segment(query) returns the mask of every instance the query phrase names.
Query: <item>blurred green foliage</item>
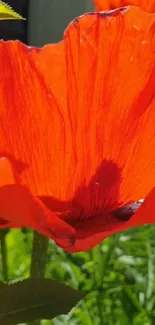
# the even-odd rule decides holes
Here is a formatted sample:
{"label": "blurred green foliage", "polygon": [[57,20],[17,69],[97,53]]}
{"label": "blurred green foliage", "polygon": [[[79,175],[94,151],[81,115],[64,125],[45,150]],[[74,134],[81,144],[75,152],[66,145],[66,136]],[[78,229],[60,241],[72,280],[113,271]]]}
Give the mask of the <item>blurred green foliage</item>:
{"label": "blurred green foliage", "polygon": [[[141,325],[155,325],[155,228],[153,225],[139,228],[134,228],[123,233],[114,235],[107,239],[100,245],[94,248],[93,250],[72,255],[65,252],[57,246],[50,240],[48,252],[48,261],[45,274],[47,277],[69,285],[73,288],[83,290],[87,292],[86,298],[73,309],[69,316],[64,316],[58,317],[51,321],[42,321],[41,324],[48,325]],[[26,229],[22,230],[16,229],[8,232],[6,236],[7,265],[8,281],[20,280],[29,276],[30,268],[32,244],[32,232]],[[0,262],[0,281],[4,281],[3,274],[2,265]]]}

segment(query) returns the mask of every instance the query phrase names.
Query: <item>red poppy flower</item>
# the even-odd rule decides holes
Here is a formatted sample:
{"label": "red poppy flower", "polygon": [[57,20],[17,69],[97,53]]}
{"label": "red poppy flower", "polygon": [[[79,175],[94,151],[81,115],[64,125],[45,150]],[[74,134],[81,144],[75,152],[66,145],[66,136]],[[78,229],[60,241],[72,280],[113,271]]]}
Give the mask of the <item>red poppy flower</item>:
{"label": "red poppy flower", "polygon": [[155,0],[119,0],[93,0],[94,4],[95,4],[96,8],[97,11],[110,10],[130,5],[138,6],[142,9],[149,12],[154,12],[155,10]]}
{"label": "red poppy flower", "polygon": [[[47,45],[41,49],[29,48],[17,41],[0,42],[0,101],[1,105],[0,128],[0,202],[1,228],[13,226],[26,226],[39,231],[55,240],[57,244],[70,252],[80,251],[90,249],[111,234],[130,227],[154,222],[155,178],[155,15],[146,13],[137,7],[117,9],[113,12],[88,14],[74,20],[65,31],[63,42],[53,45]],[[146,199],[139,209],[126,206],[143,198]]]}

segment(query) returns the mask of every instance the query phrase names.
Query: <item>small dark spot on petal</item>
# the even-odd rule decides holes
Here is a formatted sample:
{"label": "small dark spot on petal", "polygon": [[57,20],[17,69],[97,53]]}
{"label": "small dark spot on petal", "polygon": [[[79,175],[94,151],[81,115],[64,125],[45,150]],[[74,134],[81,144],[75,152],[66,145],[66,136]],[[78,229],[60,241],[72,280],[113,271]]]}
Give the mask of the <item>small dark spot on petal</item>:
{"label": "small dark spot on petal", "polygon": [[131,204],[120,208],[114,211],[113,212],[113,216],[119,221],[128,221],[140,207],[142,203],[143,202],[137,202],[132,204]]}

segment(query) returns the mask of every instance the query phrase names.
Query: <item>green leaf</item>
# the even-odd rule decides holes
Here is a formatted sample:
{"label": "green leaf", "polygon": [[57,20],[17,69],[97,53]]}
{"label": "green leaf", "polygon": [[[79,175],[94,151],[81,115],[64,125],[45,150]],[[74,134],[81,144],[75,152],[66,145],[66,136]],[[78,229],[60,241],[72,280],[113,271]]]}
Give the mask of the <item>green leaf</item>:
{"label": "green leaf", "polygon": [[31,278],[13,284],[2,286],[0,293],[0,325],[10,325],[30,322],[39,319],[51,319],[57,316],[62,314],[66,314],[76,305],[78,301],[84,297],[84,294],[71,288],[57,282],[53,280],[45,279],[37,279]]}
{"label": "green leaf", "polygon": [[7,4],[2,1],[0,1],[0,20],[17,19],[15,20],[21,19],[19,20],[24,19],[21,15],[17,13]]}

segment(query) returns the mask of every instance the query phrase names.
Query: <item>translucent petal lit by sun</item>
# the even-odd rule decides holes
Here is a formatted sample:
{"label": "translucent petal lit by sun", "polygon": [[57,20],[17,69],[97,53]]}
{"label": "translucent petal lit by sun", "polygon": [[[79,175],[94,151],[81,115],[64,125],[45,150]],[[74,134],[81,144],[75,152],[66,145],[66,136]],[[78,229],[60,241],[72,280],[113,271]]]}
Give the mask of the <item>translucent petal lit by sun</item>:
{"label": "translucent petal lit by sun", "polygon": [[112,10],[117,8],[131,5],[138,6],[142,9],[147,11],[150,12],[154,12],[155,10],[155,0],[119,0],[96,0],[92,1],[94,2],[97,11]]}
{"label": "translucent petal lit by sun", "polygon": [[[90,249],[104,240],[107,236],[130,227],[153,223],[155,219],[154,207],[155,197],[155,71],[154,63],[155,59],[155,14],[144,12],[138,7],[127,7],[106,12],[89,13],[77,18],[67,27],[62,41],[56,44],[49,44],[42,48],[30,48],[18,41],[0,42],[0,101],[1,105],[0,142],[0,217],[0,227],[30,227],[53,239],[59,246],[72,253]],[[144,202],[138,203],[143,198]]]}

